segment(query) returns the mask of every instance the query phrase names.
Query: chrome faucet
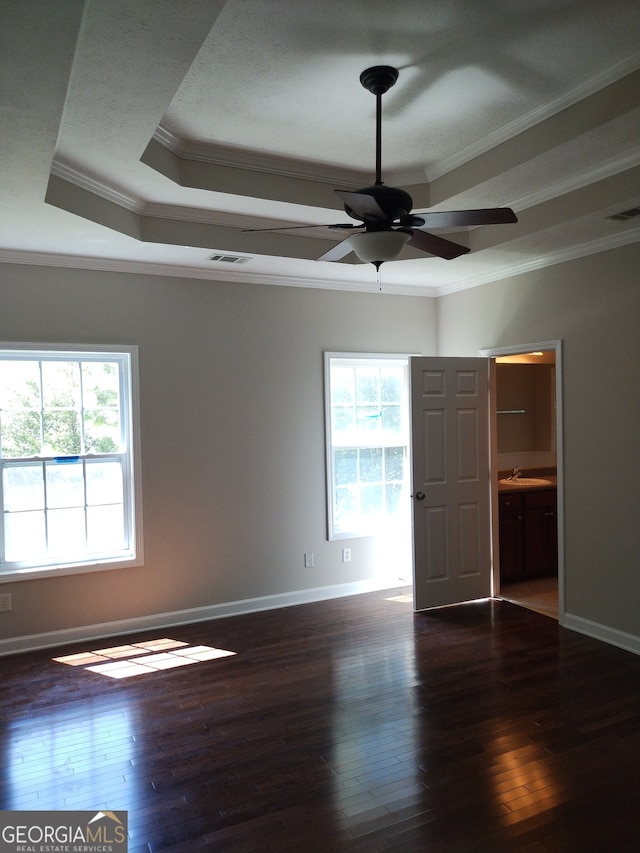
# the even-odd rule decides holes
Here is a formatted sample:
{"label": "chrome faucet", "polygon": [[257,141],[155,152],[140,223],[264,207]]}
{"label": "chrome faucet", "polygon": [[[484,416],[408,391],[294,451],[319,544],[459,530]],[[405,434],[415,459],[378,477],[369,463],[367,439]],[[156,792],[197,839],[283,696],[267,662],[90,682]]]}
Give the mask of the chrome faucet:
{"label": "chrome faucet", "polygon": [[510,480],[517,480],[521,474],[521,470],[518,466],[514,467],[511,474],[508,478]]}

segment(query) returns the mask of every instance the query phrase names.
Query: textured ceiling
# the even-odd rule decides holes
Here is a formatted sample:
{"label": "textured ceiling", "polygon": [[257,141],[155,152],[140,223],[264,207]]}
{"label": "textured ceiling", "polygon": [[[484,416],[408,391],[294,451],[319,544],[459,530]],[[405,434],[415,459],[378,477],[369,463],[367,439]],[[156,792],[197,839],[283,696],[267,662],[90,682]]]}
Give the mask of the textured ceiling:
{"label": "textured ceiling", "polygon": [[[516,225],[483,227],[442,234],[472,248],[470,253],[451,262],[406,250],[401,260],[382,265],[385,292],[441,294],[640,239],[640,218],[619,222],[609,216],[640,204],[640,5],[634,0],[430,0],[346,2],[340,0],[63,0],[4,0],[1,7],[0,260],[187,275],[204,278],[349,289],[375,288],[375,271],[370,264],[316,262],[316,258],[342,238],[340,232],[318,227],[278,233],[246,233],[243,228],[349,223],[334,188],[355,189],[373,183],[375,160],[375,98],[358,83],[362,69],[389,63],[401,70],[398,82],[383,99],[382,173],[385,183],[408,188],[416,210],[511,206],[520,218]],[[242,264],[209,260],[213,254],[241,256]]]}

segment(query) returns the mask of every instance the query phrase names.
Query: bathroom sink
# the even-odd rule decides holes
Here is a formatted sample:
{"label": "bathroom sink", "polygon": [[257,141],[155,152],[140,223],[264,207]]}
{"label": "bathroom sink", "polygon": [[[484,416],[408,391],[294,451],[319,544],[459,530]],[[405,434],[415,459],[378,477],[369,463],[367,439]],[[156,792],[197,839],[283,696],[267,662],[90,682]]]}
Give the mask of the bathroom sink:
{"label": "bathroom sink", "polygon": [[551,480],[544,478],[532,478],[520,477],[516,479],[509,479],[507,478],[499,480],[500,485],[517,486],[549,486],[554,484]]}

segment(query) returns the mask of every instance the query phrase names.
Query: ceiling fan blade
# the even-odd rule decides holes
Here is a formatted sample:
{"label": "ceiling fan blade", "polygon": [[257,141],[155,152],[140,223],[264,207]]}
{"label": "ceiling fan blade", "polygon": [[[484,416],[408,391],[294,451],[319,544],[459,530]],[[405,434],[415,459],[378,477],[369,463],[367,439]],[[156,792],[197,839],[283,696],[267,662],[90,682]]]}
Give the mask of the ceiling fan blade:
{"label": "ceiling fan blade", "polygon": [[387,218],[385,214],[373,196],[365,193],[335,190],[336,193],[347,206],[358,216],[364,218],[370,218],[386,220]]}
{"label": "ceiling fan blade", "polygon": [[242,229],[241,233],[277,232],[282,231],[297,230],[317,228],[344,229],[349,229],[347,230],[362,228],[362,225],[355,225],[344,223],[330,224],[326,225],[317,223],[315,224],[310,224],[294,226],[288,226],[264,228],[258,228]]}
{"label": "ceiling fan blade", "polygon": [[411,231],[411,235],[408,244],[413,246],[424,252],[437,256],[444,259],[451,260],[469,252],[470,249],[453,242],[432,234],[421,231],[414,231],[407,229]]}
{"label": "ceiling fan blade", "polygon": [[326,261],[331,262],[340,260],[352,251],[349,241],[350,237],[338,243],[324,254],[316,259],[318,261]]}
{"label": "ceiling fan blade", "polygon": [[[510,224],[518,221],[514,212],[509,208],[491,208],[486,209],[455,211],[432,211],[420,212],[411,219],[422,219],[425,226],[430,228],[443,227],[458,227],[491,224]],[[413,228],[417,225],[412,222]]]}

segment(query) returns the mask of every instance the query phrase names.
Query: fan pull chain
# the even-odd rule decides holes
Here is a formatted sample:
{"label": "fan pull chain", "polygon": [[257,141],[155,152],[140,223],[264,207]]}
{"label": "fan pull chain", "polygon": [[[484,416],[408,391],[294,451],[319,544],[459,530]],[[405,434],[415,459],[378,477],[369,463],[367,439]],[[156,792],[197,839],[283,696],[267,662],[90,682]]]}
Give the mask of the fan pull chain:
{"label": "fan pull chain", "polygon": [[378,286],[379,292],[382,292],[382,288],[381,271],[382,262],[378,262],[374,261],[373,264],[376,269],[376,279]]}

